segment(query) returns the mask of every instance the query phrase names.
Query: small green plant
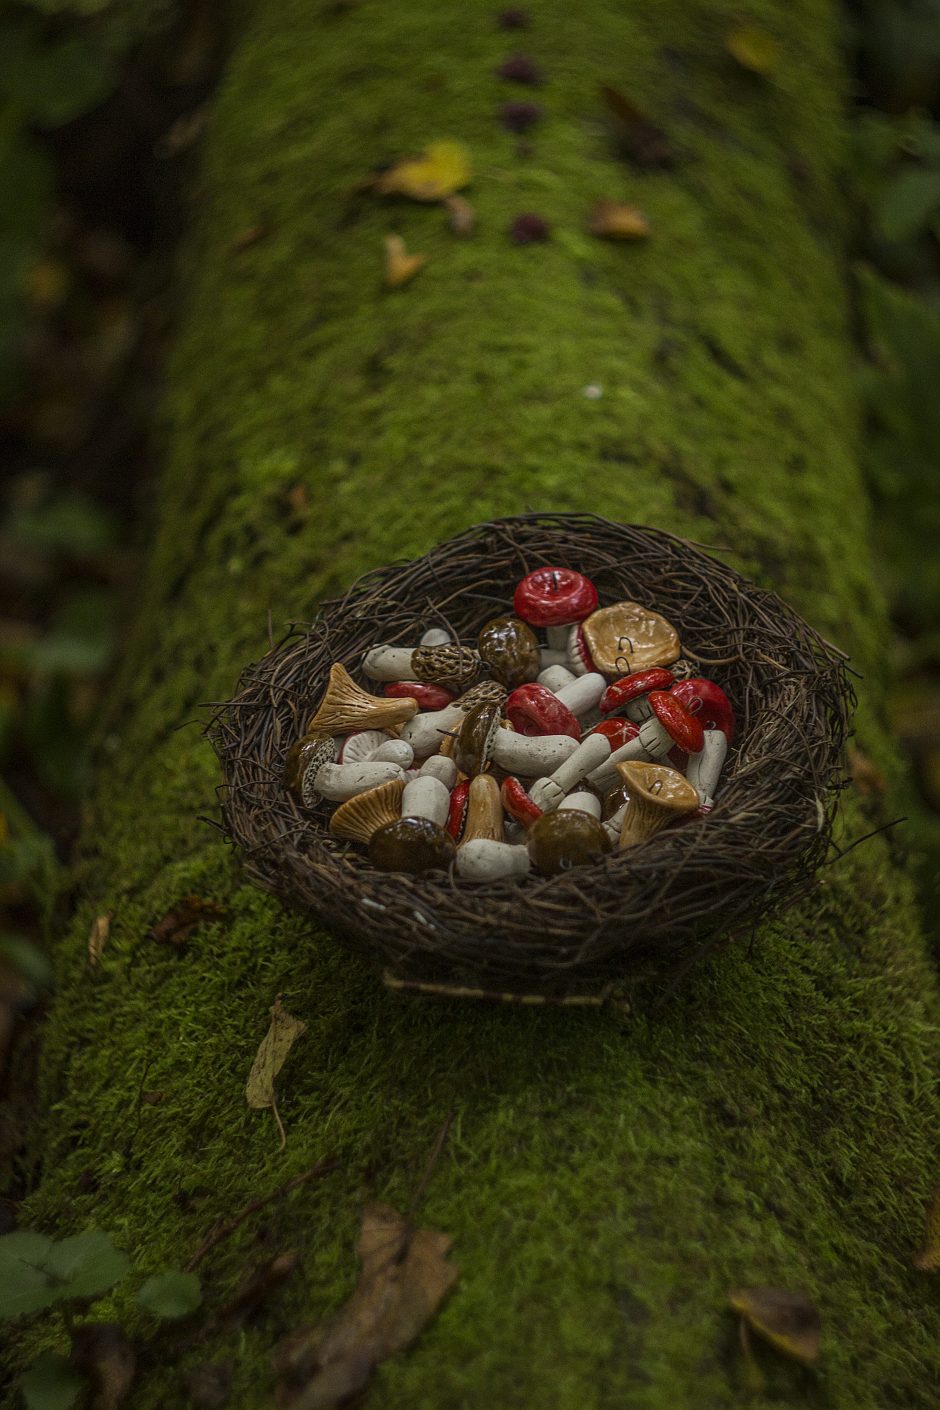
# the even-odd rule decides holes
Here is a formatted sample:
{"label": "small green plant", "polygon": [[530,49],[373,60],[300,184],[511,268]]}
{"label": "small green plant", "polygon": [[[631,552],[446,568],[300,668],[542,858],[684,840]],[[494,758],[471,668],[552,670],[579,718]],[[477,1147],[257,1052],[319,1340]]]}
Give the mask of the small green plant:
{"label": "small green plant", "polygon": [[[132,1271],[129,1257],[114,1245],[109,1235],[99,1230],[88,1230],[57,1241],[37,1232],[19,1231],[0,1237],[0,1320],[10,1320],[49,1311],[59,1314],[70,1343],[81,1324],[75,1319],[94,1301],[128,1278]],[[68,1410],[89,1384],[83,1374],[76,1368],[69,1354],[51,1348],[41,1354],[22,1378],[21,1388],[29,1410]],[[148,1312],[159,1319],[177,1319],[194,1313],[202,1299],[197,1275],[172,1269],[150,1276],[137,1292],[137,1302]]]}

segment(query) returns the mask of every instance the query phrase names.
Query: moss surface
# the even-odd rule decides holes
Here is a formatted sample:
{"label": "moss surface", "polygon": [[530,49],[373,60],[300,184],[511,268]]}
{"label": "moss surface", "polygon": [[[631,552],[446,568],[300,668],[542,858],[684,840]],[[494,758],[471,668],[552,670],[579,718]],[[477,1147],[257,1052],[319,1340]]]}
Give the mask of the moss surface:
{"label": "moss surface", "polygon": [[[538,2],[524,45],[545,67],[544,120],[524,157],[494,115],[512,90],[493,74],[518,37],[499,32],[489,5],[265,0],[249,23],[218,104],[207,158],[188,321],[176,360],[168,469],[138,623],[102,734],[107,760],[85,830],[77,918],[61,946],[60,990],[46,1041],[44,1170],[28,1214],[42,1228],[100,1224],[124,1241],[142,1270],[182,1261],[216,1221],[333,1150],[342,1169],[247,1224],[204,1263],[209,1298],[222,1298],[246,1263],[289,1246],[303,1251],[303,1271],[249,1332],[208,1349],[237,1359],[235,1406],[270,1405],[267,1352],[281,1329],[334,1308],[355,1281],[354,1230],[365,1198],[408,1202],[445,1113],[457,1113],[422,1216],[455,1236],[460,1287],[416,1349],[381,1368],[366,1404],[419,1410],[524,1405],[544,1410],[729,1410],[744,1398],[727,1289],[762,1282],[809,1290],[826,1317],[824,1369],[817,1375],[765,1357],[770,1387],[754,1406],[923,1407],[936,1405],[937,1289],[906,1264],[935,1175],[940,1126],[934,1087],[938,1005],[905,881],[878,840],[828,870],[815,901],[707,965],[655,1013],[533,1012],[398,999],[331,941],[240,881],[234,859],[196,815],[212,811],[216,763],[190,721],[199,702],[228,695],[240,665],[265,650],[265,619],[301,618],[364,569],[417,551],[481,518],[528,508],[594,509],[732,547],[736,565],[779,589],[873,674],[859,719],[864,746],[890,766],[878,719],[884,612],[871,583],[840,261],[841,80],[833,15],[816,0],[750,4],[749,15],[779,38],[783,59],[768,83],[737,71],[722,46],[739,7],[713,0]],[[473,149],[479,234],[461,243],[435,208],[348,198],[369,167],[447,135]],[[675,172],[640,175],[612,159],[595,92],[600,80],[617,83],[670,130],[681,152]],[[276,993],[309,1024],[279,1083],[289,1143],[281,1154],[271,1120],[244,1107],[244,1080]],[[585,212],[597,197],[627,198],[648,210],[655,234],[643,248],[607,246],[582,234]],[[149,924],[191,891],[225,901],[230,914],[175,953],[145,938]],[[414,284],[394,294],[381,290],[381,236],[394,228],[429,259]],[[146,1375],[134,1410],[186,1403],[172,1368]],[[517,249],[505,230],[526,209],[552,223],[550,242]],[[88,924],[106,908],[116,915],[98,974],[84,963]],[[269,237],[241,251],[232,242],[261,221]],[[139,1107],[141,1084],[164,1100]]]}

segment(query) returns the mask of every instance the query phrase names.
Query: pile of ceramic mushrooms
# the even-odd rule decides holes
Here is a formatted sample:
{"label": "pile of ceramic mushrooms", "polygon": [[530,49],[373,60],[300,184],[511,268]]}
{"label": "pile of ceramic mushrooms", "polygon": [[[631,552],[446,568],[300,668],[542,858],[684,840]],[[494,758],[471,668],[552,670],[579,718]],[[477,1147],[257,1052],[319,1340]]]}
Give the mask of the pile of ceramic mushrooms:
{"label": "pile of ceramic mushrooms", "polygon": [[569,568],[544,566],[526,575],[514,590],[513,613],[484,623],[474,647],[455,643],[444,629],[427,630],[416,647],[380,645],[368,650],[361,663],[362,675],[382,685],[383,695],[367,693],[339,662],[332,667],[327,689],[286,761],[285,784],[303,808],[325,799],[339,804],[329,821],[332,836],[366,845],[372,862],[379,869],[417,873],[454,864],[460,878],[481,882],[530,874],[552,875],[646,841],[664,827],[710,811],[734,727],[733,707],[719,685],[693,674],[675,629],[662,615],[631,601],[598,608],[598,592],[587,577]]}

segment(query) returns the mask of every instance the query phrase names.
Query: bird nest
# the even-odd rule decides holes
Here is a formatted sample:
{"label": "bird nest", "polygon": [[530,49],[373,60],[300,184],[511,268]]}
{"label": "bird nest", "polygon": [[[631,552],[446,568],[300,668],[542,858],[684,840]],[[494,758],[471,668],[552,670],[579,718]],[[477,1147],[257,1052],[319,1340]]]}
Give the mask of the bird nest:
{"label": "bird nest", "polygon": [[[283,641],[243,673],[234,699],[218,708],[207,730],[222,766],[221,804],[225,829],[252,880],[307,913],[316,924],[383,966],[392,985],[546,1000],[591,999],[644,976],[680,971],[721,938],[748,932],[758,920],[807,891],[829,848],[852,696],[844,659],[775,594],[762,590],[693,544],[658,531],[584,515],[532,514],[479,525],[412,561],[372,571],[321,610],[313,625],[293,628]],[[445,871],[414,875],[376,871],[365,854],[329,834],[330,803],[303,810],[283,786],[284,761],[324,691],[331,664],[341,661],[355,677],[364,652],[378,642],[412,644],[430,626],[445,626],[457,641],[472,642],[486,619],[508,611],[515,583],[544,562],[574,568],[595,582],[601,606],[629,599],[660,612],[679,629],[684,657],[722,686],[739,719],[712,813],[663,832],[642,845],[553,877],[473,883]]]}

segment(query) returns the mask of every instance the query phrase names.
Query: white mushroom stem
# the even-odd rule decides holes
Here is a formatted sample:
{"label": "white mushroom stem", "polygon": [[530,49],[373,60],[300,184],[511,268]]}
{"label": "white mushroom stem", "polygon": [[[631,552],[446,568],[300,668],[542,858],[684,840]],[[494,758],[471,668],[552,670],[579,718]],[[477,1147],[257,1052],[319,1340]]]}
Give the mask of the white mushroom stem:
{"label": "white mushroom stem", "polygon": [[[541,677],[547,670],[560,667],[569,670],[567,663],[567,653],[565,649],[541,648],[539,653],[541,670],[539,677],[540,682]],[[568,671],[573,676],[576,673]]]}
{"label": "white mushroom stem", "polygon": [[438,751],[444,738],[464,716],[464,712],[456,705],[450,705],[439,711],[422,712],[413,717],[402,729],[400,737],[410,744],[417,759],[424,759]]}
{"label": "white mushroom stem", "polygon": [[610,741],[604,734],[587,736],[568,758],[558,766],[550,776],[540,778],[530,791],[531,800],[546,813],[558,808],[565,797],[579,782],[611,757]]}
{"label": "white mushroom stem", "polygon": [[443,783],[449,791],[456,785],[458,771],[456,765],[452,759],[440,754],[432,756],[424,761],[419,770],[420,775],[433,777]]}
{"label": "white mushroom stem", "polygon": [[466,843],[457,850],[456,871],[465,880],[484,882],[511,877],[522,877],[527,875],[530,869],[528,847],[486,839],[477,839]]}
{"label": "white mushroom stem", "polygon": [[690,756],[686,774],[688,781],[697,789],[702,809],[710,810],[714,804],[714,797],[721,771],[727,755],[728,743],[726,735],[720,730],[705,730],[704,735],[704,747],[698,754]]}
{"label": "white mushroom stem", "polygon": [[402,817],[415,817],[427,819],[443,827],[447,820],[450,800],[449,790],[440,780],[429,775],[419,775],[416,779],[407,783],[402,795],[401,812]]}
{"label": "white mushroom stem", "polygon": [[433,647],[452,644],[453,639],[447,630],[439,627],[433,627],[424,632],[420,639],[420,645]]}
{"label": "white mushroom stem", "polygon": [[575,752],[579,743],[569,735],[526,736],[500,727],[496,730],[492,761],[508,772],[522,777],[537,778],[553,771]]}
{"label": "white mushroom stem", "polygon": [[564,624],[562,625],[548,626],[546,629],[546,636],[549,648],[554,650],[563,651],[566,649],[570,624]]}
{"label": "white mushroom stem", "polygon": [[554,692],[559,700],[579,719],[597,707],[607,687],[607,679],[598,672],[591,672],[584,675],[577,676]]}
{"label": "white mushroom stem", "polygon": [[553,692],[557,694],[561,687],[569,684],[578,678],[565,665],[552,665],[541,671],[537,678],[537,682]]}
{"label": "white mushroom stem", "polygon": [[400,739],[387,740],[369,756],[368,762],[376,763],[383,762],[398,764],[401,768],[406,769],[411,765],[414,759],[414,751],[411,745],[405,741]]}
{"label": "white mushroom stem", "polygon": [[328,763],[323,765],[317,773],[313,783],[314,791],[328,800],[341,802],[386,782],[404,777],[402,767],[393,763],[367,763],[344,764]]}
{"label": "white mushroom stem", "polygon": [[558,806],[559,811],[569,809],[586,812],[599,820],[601,816],[602,808],[599,798],[593,793],[586,791],[576,791],[566,796]]}
{"label": "white mushroom stem", "polygon": [[561,646],[550,645],[540,650],[540,663],[542,671],[554,666],[562,666],[576,676],[582,676],[593,669],[590,665],[585,663],[578,645],[578,624],[559,630],[565,633]]}
{"label": "white mushroom stem", "polygon": [[674,741],[656,716],[652,716],[640,724],[637,736],[612,753],[606,761],[588,775],[589,781],[596,786],[608,788],[619,779],[615,768],[618,763],[631,761],[654,762],[665,757],[674,746]]}
{"label": "white mushroom stem", "polygon": [[412,678],[412,665],[413,647],[399,647],[380,645],[368,651],[363,658],[362,665],[363,673],[371,679],[379,681],[403,681]]}
{"label": "white mushroom stem", "polygon": [[626,813],[629,803],[625,802],[602,824],[610,837],[615,847],[619,845],[620,836],[622,828],[623,819]]}

